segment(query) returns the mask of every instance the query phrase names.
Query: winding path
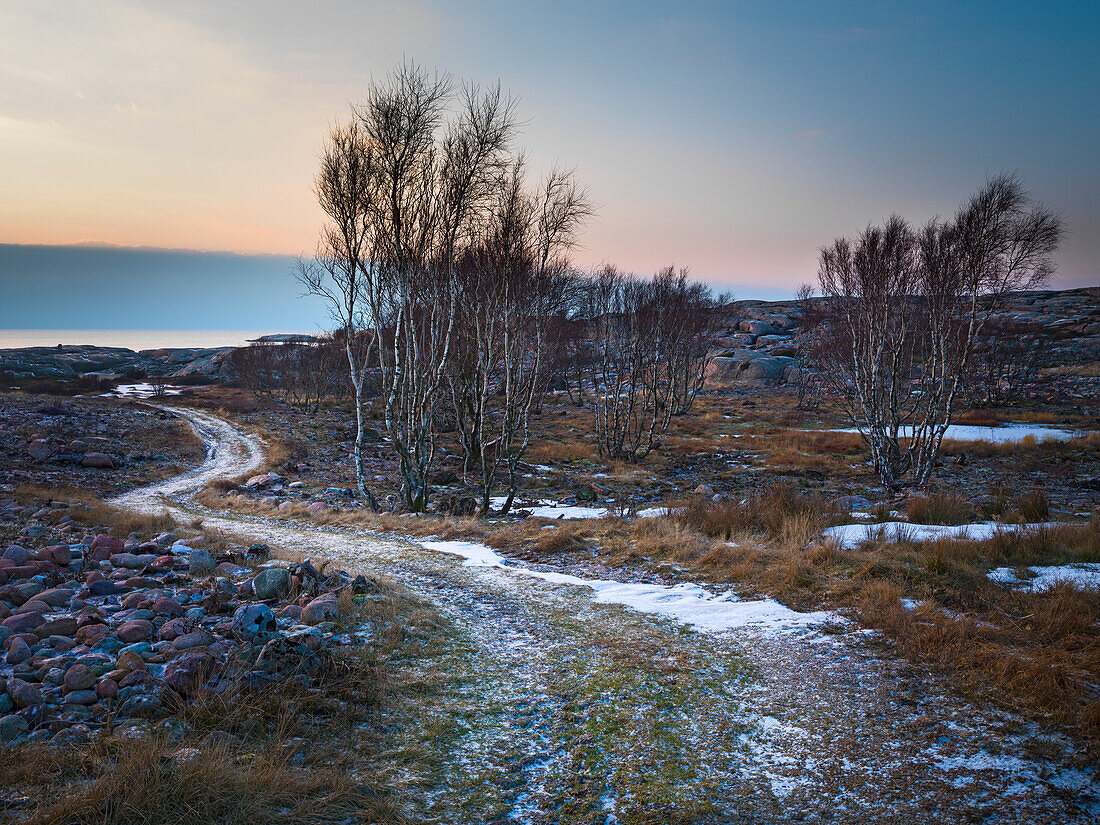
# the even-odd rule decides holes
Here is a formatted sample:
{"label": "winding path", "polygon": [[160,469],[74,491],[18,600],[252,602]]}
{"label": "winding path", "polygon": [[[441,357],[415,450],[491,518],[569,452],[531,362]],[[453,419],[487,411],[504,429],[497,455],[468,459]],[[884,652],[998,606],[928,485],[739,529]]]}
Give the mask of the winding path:
{"label": "winding path", "polygon": [[224,419],[184,407],[163,407],[188,421],[207,445],[207,461],[190,473],[116,497],[115,505],[146,512],[167,510],[185,521],[201,516],[205,526],[394,581],[437,609],[438,617],[414,628],[391,667],[406,689],[395,693],[385,730],[394,768],[386,780],[403,782],[413,795],[419,819],[438,822],[956,822],[1089,822],[1100,814],[1100,779],[1067,738],[1041,731],[1012,715],[970,704],[929,675],[867,644],[863,630],[852,627],[699,631],[665,616],[598,601],[594,590],[572,577],[536,578],[515,567],[479,566],[397,537],[202,508],[191,499],[209,481],[254,471],[264,460],[261,442]]}

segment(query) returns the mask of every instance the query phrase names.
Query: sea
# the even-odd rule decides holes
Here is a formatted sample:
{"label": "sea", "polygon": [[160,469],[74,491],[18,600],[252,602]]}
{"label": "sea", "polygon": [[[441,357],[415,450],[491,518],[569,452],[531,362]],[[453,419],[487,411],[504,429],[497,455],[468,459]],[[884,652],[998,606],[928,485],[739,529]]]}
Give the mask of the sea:
{"label": "sea", "polygon": [[317,330],[197,330],[175,329],[0,329],[0,349],[64,345],[90,345],[128,348],[135,351],[165,348],[209,348],[227,346],[243,346],[250,340],[269,334],[286,333],[317,334]]}

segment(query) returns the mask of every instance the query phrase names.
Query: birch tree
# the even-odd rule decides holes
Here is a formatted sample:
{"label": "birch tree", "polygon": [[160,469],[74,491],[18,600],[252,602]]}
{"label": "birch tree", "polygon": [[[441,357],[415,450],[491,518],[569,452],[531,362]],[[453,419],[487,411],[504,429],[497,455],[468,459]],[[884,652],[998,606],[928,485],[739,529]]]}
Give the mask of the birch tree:
{"label": "birch tree", "polygon": [[950,221],[933,219],[916,232],[902,219],[894,216],[881,227],[869,227],[854,242],[841,238],[820,252],[819,278],[828,313],[828,331],[822,351],[826,374],[869,447],[876,471],[887,489],[928,484],[961,387],[973,364],[974,353],[983,333],[1009,293],[1042,285],[1054,270],[1053,256],[1063,235],[1061,219],[1044,206],[1033,204],[1017,177],[1002,174],[992,179],[965,203]]}

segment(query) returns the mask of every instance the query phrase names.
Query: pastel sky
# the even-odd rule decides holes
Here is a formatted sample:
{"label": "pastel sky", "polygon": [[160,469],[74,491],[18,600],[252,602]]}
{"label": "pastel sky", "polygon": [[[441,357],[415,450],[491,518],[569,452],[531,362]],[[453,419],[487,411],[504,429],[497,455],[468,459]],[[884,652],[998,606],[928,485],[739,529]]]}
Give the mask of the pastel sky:
{"label": "pastel sky", "polygon": [[896,211],[917,220],[949,212],[991,173],[1016,170],[1039,199],[1063,212],[1070,234],[1060,256],[1059,286],[1095,285],[1100,254],[1100,5],[1094,2],[678,2],[363,0],[163,2],[0,0],[0,244],[94,243],[295,255],[312,250],[320,217],[309,190],[323,133],[377,79],[405,58],[481,83],[499,82],[519,98],[523,143],[538,169],[556,162],[573,166],[600,207],[577,255],[585,265],[608,261],[644,273],[674,261],[711,282],[747,294],[784,294],[815,275],[817,247]]}

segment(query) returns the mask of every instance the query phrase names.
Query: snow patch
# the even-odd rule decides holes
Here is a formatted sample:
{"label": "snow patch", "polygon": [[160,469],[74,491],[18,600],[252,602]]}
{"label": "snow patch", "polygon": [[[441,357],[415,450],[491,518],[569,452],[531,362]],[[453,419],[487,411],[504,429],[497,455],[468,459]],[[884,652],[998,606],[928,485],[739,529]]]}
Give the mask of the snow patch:
{"label": "snow patch", "polygon": [[[106,397],[137,398],[146,399],[154,397],[157,393],[156,385],[149,383],[136,383],[134,384],[119,384],[112,391],[102,394]],[[165,385],[160,395],[179,395],[184,391],[184,387]]]}
{"label": "snow patch", "polygon": [[462,556],[468,566],[499,568],[510,573],[534,577],[553,583],[587,588],[594,591],[596,603],[619,604],[642,612],[668,617],[708,632],[723,632],[748,627],[773,631],[793,630],[837,620],[837,616],[827,611],[797,612],[771,599],[741,600],[731,592],[716,595],[693,583],[682,583],[671,586],[583,578],[563,573],[530,569],[507,564],[499,553],[479,543],[453,540],[429,540],[420,543],[427,549]]}
{"label": "snow patch", "polygon": [[1027,568],[1033,577],[1020,579],[1017,575],[1015,568],[1003,567],[992,570],[987,575],[990,580],[1019,590],[1034,592],[1045,592],[1062,583],[1067,583],[1079,589],[1088,590],[1100,588],[1100,563],[1079,563],[1057,566],[1034,566]]}
{"label": "snow patch", "polygon": [[[944,436],[946,440],[963,441],[976,441],[1002,444],[1019,442],[1031,435],[1038,441],[1062,441],[1087,435],[1087,431],[1077,430],[1069,430],[1040,425],[1016,424],[1009,424],[999,427],[954,424],[948,426]],[[904,438],[911,437],[912,427],[902,427],[899,435]],[[859,433],[859,428],[844,428],[830,431],[844,433]]]}
{"label": "snow patch", "polygon": [[850,524],[827,528],[823,534],[826,539],[836,541],[842,549],[853,549],[863,542],[881,537],[889,541],[925,541],[946,538],[984,540],[1003,532],[1028,531],[1049,527],[1060,526],[1056,523],[1006,524],[991,521],[953,526],[916,524],[905,522],[891,522],[871,524]]}

